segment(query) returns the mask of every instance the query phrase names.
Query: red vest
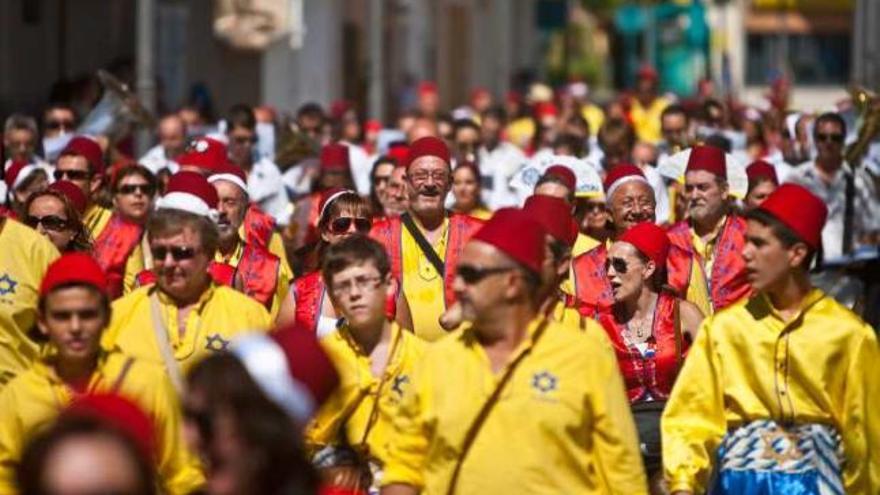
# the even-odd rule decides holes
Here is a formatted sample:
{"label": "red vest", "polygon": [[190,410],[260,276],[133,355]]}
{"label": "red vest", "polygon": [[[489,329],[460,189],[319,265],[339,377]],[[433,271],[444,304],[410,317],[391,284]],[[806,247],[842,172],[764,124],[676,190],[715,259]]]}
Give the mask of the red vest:
{"label": "red vest", "polygon": [[[742,217],[729,215],[714,246],[712,273],[707,276],[707,284],[713,309],[717,311],[749,295],[751,291],[747,278],[745,263],[741,255],[745,242],[746,222]],[[668,261],[668,282],[683,298],[687,293],[693,263],[695,259],[703,266],[703,260],[694,252],[690,227],[687,222],[683,221],[672,225],[667,232],[671,245]]]}
{"label": "red vest", "polygon": [[[656,400],[664,400],[668,398],[680,368],[686,349],[679,329],[675,330],[675,315],[676,297],[664,290],[658,297],[652,330],[654,335],[647,342],[649,350],[644,357],[638,349],[627,344],[622,336],[625,325],[618,322],[611,307],[603,308],[598,315],[598,319],[608,335],[616,354],[619,367],[623,376],[630,402],[635,403],[645,398],[648,393]],[[653,350],[653,356],[648,355]]]}
{"label": "red vest", "polygon": [[[448,308],[454,301],[453,283],[456,273],[456,268],[461,251],[466,243],[474,233],[482,227],[483,221],[465,214],[451,213],[449,217],[445,257],[444,300]],[[395,279],[401,281],[401,290],[403,290],[402,231],[403,225],[399,217],[392,217],[373,224],[370,235],[385,247],[391,262],[391,272]]]}
{"label": "red vest", "polygon": [[93,250],[93,255],[107,275],[111,298],[116,299],[122,295],[126,263],[130,255],[141,240],[144,231],[143,226],[126,220],[120,215],[114,213],[107,226],[94,241]]}
{"label": "red vest", "polygon": [[280,259],[263,247],[245,243],[238,265],[234,268],[225,263],[212,262],[209,270],[215,282],[222,285],[230,286],[263,304],[267,309],[271,307],[272,301],[277,287],[280,265]]}
{"label": "red vest", "polygon": [[576,257],[572,262],[572,268],[574,276],[575,296],[581,303],[595,307],[607,307],[612,305],[614,301],[611,286],[607,278],[605,265],[607,258],[607,250],[604,243]]}
{"label": "red vest", "polygon": [[[317,332],[318,324],[322,309],[323,301],[326,296],[325,286],[320,271],[312,271],[294,280],[292,289],[295,297],[295,311],[294,322],[298,327]],[[397,306],[396,302],[400,293],[398,284],[398,290],[386,300],[386,315],[390,320],[395,318]]]}
{"label": "red vest", "polygon": [[262,211],[256,204],[252,203],[247,209],[243,223],[245,235],[245,242],[248,244],[255,244],[261,247],[268,249],[270,241],[276,225],[275,219],[270,215]]}

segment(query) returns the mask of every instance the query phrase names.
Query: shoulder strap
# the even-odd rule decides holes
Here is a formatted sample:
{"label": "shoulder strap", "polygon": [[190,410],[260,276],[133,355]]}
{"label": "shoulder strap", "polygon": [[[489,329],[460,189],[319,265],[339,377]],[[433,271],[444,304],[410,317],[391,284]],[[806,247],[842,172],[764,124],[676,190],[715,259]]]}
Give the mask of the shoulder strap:
{"label": "shoulder strap", "polygon": [[431,245],[414,223],[408,212],[404,212],[400,217],[402,223],[414,239],[423,253],[436,270],[441,277],[445,277],[445,264],[439,257]]}
{"label": "shoulder strap", "polygon": [[845,175],[845,198],[844,221],[844,227],[842,245],[842,252],[844,255],[852,253],[853,248],[853,235],[855,187],[854,169],[851,173]]}
{"label": "shoulder strap", "polygon": [[184,390],[184,382],[179,365],[174,357],[163,320],[159,300],[155,291],[150,295],[151,317],[157,346],[161,357],[167,371],[172,384],[181,398]]}
{"label": "shoulder strap", "polygon": [[465,436],[461,453],[458,458],[446,493],[450,495],[454,494],[460,472],[468,454],[471,449],[480,430],[492,409],[497,403],[502,391],[511,378],[514,372],[518,366],[537,344],[544,332],[549,321],[545,317],[540,324],[539,328],[535,331],[532,346],[521,353],[507,368],[504,374],[489,397],[483,405],[468,429]]}
{"label": "shoulder strap", "polygon": [[679,370],[682,364],[683,342],[683,334],[681,326],[680,311],[680,300],[676,297],[673,303],[673,325],[675,344],[675,352],[676,366]]}
{"label": "shoulder strap", "polygon": [[113,383],[110,390],[114,393],[117,393],[120,389],[125,379],[131,368],[134,363],[134,357],[128,356],[125,361],[119,374]]}

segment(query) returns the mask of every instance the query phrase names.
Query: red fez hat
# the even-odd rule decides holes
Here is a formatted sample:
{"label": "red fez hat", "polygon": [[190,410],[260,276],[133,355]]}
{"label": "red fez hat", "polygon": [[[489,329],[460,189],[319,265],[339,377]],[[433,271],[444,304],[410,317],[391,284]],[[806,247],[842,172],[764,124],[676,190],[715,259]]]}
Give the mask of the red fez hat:
{"label": "red fez hat", "polygon": [[542,119],[544,117],[552,116],[554,117],[558,115],[558,110],[556,106],[551,102],[538,102],[535,106],[534,111],[535,115],[538,119]]}
{"label": "red fez hat", "polygon": [[758,208],[768,213],[792,230],[796,235],[813,249],[818,249],[821,244],[822,230],[825,224],[828,212],[827,207],[822,200],[805,188],[795,184],[787,183],[780,186],[766,198]]}
{"label": "red fez hat", "polygon": [[270,335],[259,333],[248,334],[234,343],[232,352],[243,364],[253,379],[264,392],[293,418],[302,423],[307,422],[320,405],[325,402],[338,385],[339,377],[333,364],[320,344],[314,332],[301,326],[291,325],[276,330]]}
{"label": "red fez hat", "polygon": [[564,165],[553,165],[545,169],[544,176],[553,176],[560,180],[570,191],[574,192],[576,189],[576,175],[572,169]]}
{"label": "red fez hat", "polygon": [[770,180],[774,185],[779,185],[778,178],[774,167],[770,164],[763,160],[756,160],[747,167],[746,171],[749,183],[753,183],[759,179],[765,179]]}
{"label": "red fez hat", "polygon": [[643,171],[636,165],[626,163],[622,163],[612,167],[606,176],[603,184],[605,191],[606,197],[610,200],[611,195],[622,185],[627,182],[636,181],[648,184],[648,183]]}
{"label": "red fez hat", "polygon": [[15,160],[10,162],[7,166],[4,179],[6,183],[8,191],[13,191],[18,187],[34,172],[38,170],[37,165],[21,160]]}
{"label": "red fez hat", "polygon": [[76,136],[69,141],[67,145],[62,151],[59,156],[72,155],[80,156],[84,157],[89,164],[91,172],[97,176],[103,174],[105,166],[103,157],[103,153],[97,142],[90,138],[83,136]]}
{"label": "red fez hat", "polygon": [[227,164],[228,160],[228,155],[227,146],[223,143],[215,139],[206,137],[200,137],[191,141],[183,153],[174,160],[181,166],[190,166],[197,167],[206,171],[212,171],[219,170]]}
{"label": "red fez hat", "polygon": [[62,255],[49,265],[40,285],[40,297],[44,297],[58,287],[71,284],[92,286],[104,294],[108,295],[108,283],[105,273],[96,260],[88,254],[75,252]]}
{"label": "red fez hat", "polygon": [[48,186],[48,189],[55,191],[65,196],[72,206],[80,215],[84,214],[88,204],[88,200],[84,192],[75,184],[66,180],[59,180]]}
{"label": "red fez hat", "polygon": [[345,113],[354,108],[353,104],[346,100],[336,100],[331,103],[330,112],[331,118],[338,120],[342,118],[345,114]]}
{"label": "red fez hat", "polygon": [[553,238],[572,248],[578,235],[578,227],[572,217],[571,205],[561,198],[543,195],[532,195],[526,199],[523,210],[542,225]]}
{"label": "red fez hat", "polygon": [[429,156],[433,156],[439,158],[447,164],[450,162],[450,154],[447,145],[439,138],[432,136],[427,136],[416,140],[410,146],[406,161],[407,169],[413,162],[422,157]]}
{"label": "red fez hat", "polygon": [[432,81],[421,81],[418,86],[418,94],[421,96],[432,95],[436,95],[438,92],[437,84]]}
{"label": "red fez hat", "polygon": [[171,176],[168,183],[165,194],[156,201],[157,209],[175,209],[210,218],[215,221],[218,217],[217,207],[219,199],[215,188],[199,173],[187,171],[181,171]]}
{"label": "red fez hat", "polygon": [[645,256],[652,260],[659,269],[665,267],[670,246],[670,242],[666,233],[663,229],[651,222],[642,222],[632,227],[626,231],[618,238],[618,242],[625,242],[632,245]]}
{"label": "red fez hat", "polygon": [[207,179],[209,183],[213,184],[218,181],[223,180],[233,183],[246,193],[248,192],[246,175],[240,167],[232,163],[228,162],[219,167],[212,175],[210,175]]}
{"label": "red fez hat", "polygon": [[145,458],[150,461],[156,461],[158,452],[155,425],[149,415],[144,412],[142,408],[132,401],[117,394],[109,393],[94,392],[76,398],[65,410],[61,416],[66,418],[77,417],[84,417],[97,420],[122,434],[131,440]]}
{"label": "red fez hat", "polygon": [[406,167],[408,162],[407,161],[409,153],[409,146],[403,142],[397,142],[391,144],[388,149],[387,156],[394,161],[396,166],[401,167]]}
{"label": "red fez hat", "polygon": [[548,231],[529,214],[519,208],[501,208],[473,235],[472,240],[484,242],[493,246],[535,273],[541,272],[545,256],[545,237]]}
{"label": "red fez hat", "polygon": [[725,152],[721,149],[713,146],[705,145],[697,145],[692,148],[689,156],[686,168],[685,173],[692,171],[699,170],[707,171],[723,179],[727,179]]}
{"label": "red fez hat", "polygon": [[637,79],[649,79],[655,81],[659,80],[659,75],[657,71],[651,65],[645,64],[638,69],[637,75]]}
{"label": "red fez hat", "polygon": [[332,143],[324,146],[321,151],[320,156],[320,167],[322,171],[345,171],[350,170],[349,150],[347,146],[339,143]]}
{"label": "red fez hat", "polygon": [[376,119],[371,119],[366,121],[364,128],[365,128],[365,132],[377,132],[381,131],[383,126],[382,122]]}

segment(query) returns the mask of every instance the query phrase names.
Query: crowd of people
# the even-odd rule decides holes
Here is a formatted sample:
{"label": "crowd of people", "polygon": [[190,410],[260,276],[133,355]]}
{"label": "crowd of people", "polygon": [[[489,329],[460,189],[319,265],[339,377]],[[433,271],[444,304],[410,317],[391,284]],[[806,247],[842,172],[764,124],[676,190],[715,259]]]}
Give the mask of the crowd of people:
{"label": "crowd of people", "polygon": [[434,83],[420,83],[414,107],[403,110],[393,124],[368,120],[351,103],[305,104],[289,119],[269,106],[234,105],[219,122],[194,104],[159,119],[156,146],[140,157],[132,156],[129,140],[76,133],[79,115],[63,101],[49,105],[39,119],[18,113],[5,119],[2,206],[0,213],[0,493],[259,494],[574,493],[671,494],[880,493],[880,417],[871,412],[880,382],[870,363],[880,359],[877,335],[860,314],[873,300],[841,301],[814,285],[812,274],[827,264],[876,258],[880,238],[880,144],[852,156],[845,145],[866,138],[845,107],[818,114],[790,110],[786,83],[775,83],[762,110],[715,97],[707,81],[692,99],[659,94],[657,72],[645,66],[633,91],[599,105],[582,82],[554,88],[538,83],[497,103],[492,92],[477,88],[467,104],[445,112]]}

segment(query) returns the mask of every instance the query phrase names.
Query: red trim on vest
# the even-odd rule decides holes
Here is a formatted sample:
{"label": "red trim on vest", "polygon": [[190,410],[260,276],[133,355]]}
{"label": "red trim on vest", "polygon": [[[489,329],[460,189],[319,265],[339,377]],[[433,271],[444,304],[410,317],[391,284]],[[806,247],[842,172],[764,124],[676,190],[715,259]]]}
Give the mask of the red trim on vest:
{"label": "red trim on vest", "polygon": [[608,281],[605,265],[607,258],[607,250],[604,243],[576,257],[572,263],[572,267],[574,276],[575,296],[584,304],[595,307],[607,307],[612,305],[614,301],[611,285]]}
{"label": "red trim on vest", "polygon": [[280,265],[280,259],[262,247],[245,243],[238,265],[234,267],[228,263],[212,261],[209,266],[209,272],[212,278],[217,284],[231,287],[258,301],[270,310],[277,285]]}
{"label": "red trim on vest", "polygon": [[316,332],[321,310],[325,287],[319,271],[313,271],[302,276],[294,280],[293,286],[295,301],[295,314],[294,321],[297,326]]}
{"label": "red trim on vest", "polygon": [[94,257],[107,275],[111,300],[122,296],[126,262],[129,257],[141,240],[144,231],[143,226],[128,221],[118,214],[113,214],[107,226],[94,241],[93,250]]}
{"label": "red trim on vest", "polygon": [[[617,322],[612,308],[603,308],[598,315],[598,320],[607,333],[616,354],[619,367],[623,376],[630,402],[639,402],[647,392],[656,400],[667,400],[679,371],[679,360],[676,354],[676,343],[674,321],[675,296],[664,291],[659,294],[652,328],[653,336],[648,342],[654,345],[654,359],[643,358],[638,350],[629,347],[621,336],[625,326]],[[686,347],[681,350],[686,356]],[[681,345],[685,346],[687,342],[683,341]]]}
{"label": "red trim on vest", "polygon": [[[746,266],[741,254],[745,243],[746,221],[741,217],[730,214],[714,246],[714,262],[708,282],[711,303],[715,311],[722,309],[750,295],[751,288],[747,280]],[[693,250],[692,236],[689,224],[685,222],[678,222],[667,231],[671,244],[668,262],[669,268],[669,283],[683,298],[687,293],[693,261],[698,255]]]}
{"label": "red trim on vest", "polygon": [[276,226],[276,221],[272,216],[262,211],[255,203],[251,203],[247,209],[243,223],[244,224],[245,240],[246,244],[255,244],[261,247],[268,249],[272,235]]}
{"label": "red trim on vest", "polygon": [[151,270],[143,270],[135,276],[135,287],[141,287],[153,284],[157,282],[157,277],[155,273]]}

